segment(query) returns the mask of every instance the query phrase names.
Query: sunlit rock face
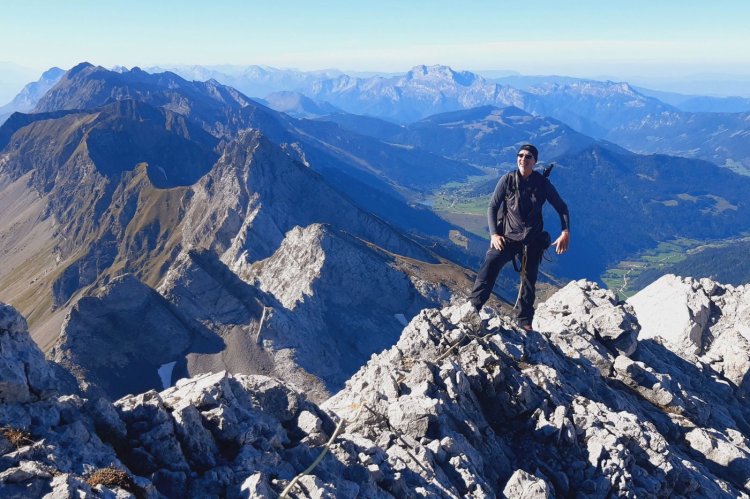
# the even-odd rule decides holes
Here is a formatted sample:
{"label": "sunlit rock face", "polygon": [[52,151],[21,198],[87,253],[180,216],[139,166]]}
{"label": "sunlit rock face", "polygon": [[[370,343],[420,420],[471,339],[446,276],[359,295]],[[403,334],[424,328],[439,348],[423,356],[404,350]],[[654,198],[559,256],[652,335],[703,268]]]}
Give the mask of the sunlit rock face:
{"label": "sunlit rock face", "polygon": [[662,343],[683,359],[697,366],[710,366],[719,378],[739,388],[743,394],[747,394],[750,360],[750,287],[725,285],[706,279],[683,278],[672,275],[666,275],[629,299],[628,303],[632,305],[642,327],[640,339],[650,338]]}

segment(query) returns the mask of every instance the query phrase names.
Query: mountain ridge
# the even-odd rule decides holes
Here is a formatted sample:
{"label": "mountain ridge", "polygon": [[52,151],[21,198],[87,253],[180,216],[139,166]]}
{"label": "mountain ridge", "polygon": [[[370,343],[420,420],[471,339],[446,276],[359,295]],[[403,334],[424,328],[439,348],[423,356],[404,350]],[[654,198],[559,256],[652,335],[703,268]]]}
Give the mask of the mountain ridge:
{"label": "mountain ridge", "polygon": [[[750,359],[750,328],[737,312],[750,306],[748,288],[670,276],[652,285],[661,301],[618,302],[613,294],[587,281],[572,282],[540,306],[533,332],[521,332],[490,308],[482,311],[486,332],[476,335],[462,320],[464,306],[422,310],[403,331],[396,345],[369,359],[340,392],[319,405],[274,377],[221,372],[180,380],[172,388],[125,396],[115,402],[87,397],[66,386],[62,374],[30,341],[23,318],[8,305],[0,305],[0,355],[13,375],[0,389],[0,424],[12,426],[0,435],[0,452],[11,473],[0,474],[1,494],[29,493],[139,494],[144,497],[181,496],[269,497],[286,488],[341,497],[400,497],[415,493],[448,497],[501,497],[531,490],[549,497],[565,497],[572,493],[649,495],[656,497],[749,497],[750,476],[746,396]],[[96,486],[86,482],[86,470],[108,467],[129,479]],[[678,313],[664,323],[664,306]],[[317,465],[302,473],[318,456]]]}

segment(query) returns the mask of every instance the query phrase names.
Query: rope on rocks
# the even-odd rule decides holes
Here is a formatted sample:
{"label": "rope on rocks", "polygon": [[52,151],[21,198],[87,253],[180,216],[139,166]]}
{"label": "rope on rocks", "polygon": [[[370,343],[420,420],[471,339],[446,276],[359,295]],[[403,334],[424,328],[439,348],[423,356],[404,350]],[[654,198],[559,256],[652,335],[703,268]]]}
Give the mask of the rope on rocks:
{"label": "rope on rocks", "polygon": [[343,429],[346,423],[350,423],[358,418],[363,408],[363,404],[359,404],[359,408],[355,414],[351,419],[341,418],[332,435],[323,448],[321,452],[315,460],[303,471],[293,478],[291,482],[287,485],[280,495],[280,499],[286,498],[296,484],[303,476],[308,474],[321,462],[340,433]]}
{"label": "rope on rocks", "polygon": [[476,339],[481,343],[486,345],[482,336],[469,332],[465,330],[461,330],[461,337],[445,352],[436,358],[432,363],[436,363],[444,359],[455,349],[460,346],[464,338],[468,337],[471,339],[465,344],[468,345],[472,341]]}

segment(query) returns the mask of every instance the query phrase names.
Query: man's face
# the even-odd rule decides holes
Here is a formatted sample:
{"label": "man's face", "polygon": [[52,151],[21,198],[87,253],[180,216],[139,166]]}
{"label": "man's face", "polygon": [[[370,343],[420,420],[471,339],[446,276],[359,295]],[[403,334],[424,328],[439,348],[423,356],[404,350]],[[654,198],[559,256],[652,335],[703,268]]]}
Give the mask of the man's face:
{"label": "man's face", "polygon": [[517,164],[519,169],[522,174],[532,171],[536,161],[533,156],[530,152],[525,150],[520,150],[517,155]]}

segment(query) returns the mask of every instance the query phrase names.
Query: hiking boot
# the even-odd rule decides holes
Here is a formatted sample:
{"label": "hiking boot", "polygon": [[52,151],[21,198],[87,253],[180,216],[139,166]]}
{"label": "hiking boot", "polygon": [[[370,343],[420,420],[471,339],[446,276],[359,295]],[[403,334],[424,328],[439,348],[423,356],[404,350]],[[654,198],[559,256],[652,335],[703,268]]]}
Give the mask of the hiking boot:
{"label": "hiking boot", "polygon": [[473,305],[467,306],[467,310],[461,319],[461,322],[467,325],[472,329],[478,331],[482,329],[483,325],[483,321],[478,311]]}

